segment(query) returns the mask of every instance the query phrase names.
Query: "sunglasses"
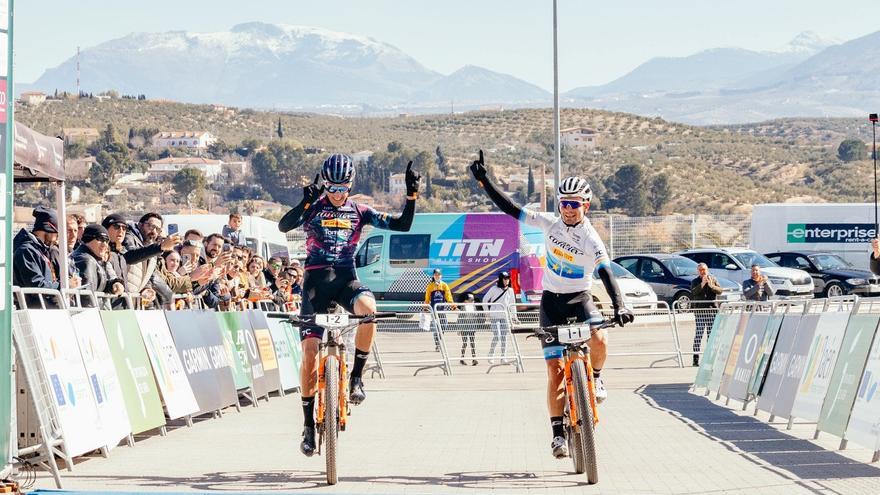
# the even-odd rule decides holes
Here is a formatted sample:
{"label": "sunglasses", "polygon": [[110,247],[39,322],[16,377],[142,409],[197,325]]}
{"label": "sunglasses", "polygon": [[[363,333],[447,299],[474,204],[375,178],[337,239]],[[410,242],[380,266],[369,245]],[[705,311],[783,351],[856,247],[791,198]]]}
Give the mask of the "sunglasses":
{"label": "sunglasses", "polygon": [[127,231],[128,227],[126,224],[121,223],[118,223],[110,225],[110,227],[114,227],[121,230],[126,231]]}
{"label": "sunglasses", "polygon": [[564,208],[577,209],[583,206],[584,202],[577,200],[560,200],[560,207],[564,209]]}
{"label": "sunglasses", "polygon": [[96,240],[102,243],[108,243],[110,242],[109,237],[102,235],[99,236],[94,238],[94,240]]}
{"label": "sunglasses", "polygon": [[269,266],[276,269],[280,269],[282,265],[278,263],[271,263]]}
{"label": "sunglasses", "polygon": [[345,193],[350,191],[351,187],[347,185],[342,185],[330,184],[326,186],[327,192],[332,193]]}

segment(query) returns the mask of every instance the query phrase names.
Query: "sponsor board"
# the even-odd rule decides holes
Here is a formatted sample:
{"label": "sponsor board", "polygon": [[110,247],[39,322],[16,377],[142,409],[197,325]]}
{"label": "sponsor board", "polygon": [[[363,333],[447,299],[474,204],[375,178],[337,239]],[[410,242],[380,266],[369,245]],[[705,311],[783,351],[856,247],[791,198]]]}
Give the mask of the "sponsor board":
{"label": "sponsor board", "polygon": [[240,319],[237,313],[231,312],[219,312],[212,315],[216,318],[221,330],[221,333],[231,366],[235,388],[239,390],[250,388],[253,384],[252,372],[247,350],[245,349],[244,338],[240,329]]}
{"label": "sponsor board", "polygon": [[799,387],[800,381],[807,369],[807,364],[814,336],[819,322],[820,314],[812,313],[803,315],[790,349],[787,366],[783,375],[771,410],[772,414],[782,418],[790,418],[792,409]]}
{"label": "sponsor board", "polygon": [[272,337],[265,314],[261,311],[257,310],[250,310],[246,312],[250,325],[252,329],[257,349],[263,369],[267,391],[277,391],[281,389],[279,366]]}
{"label": "sponsor board", "polygon": [[820,415],[823,401],[828,391],[830,382],[843,339],[850,313],[846,312],[821,313],[807,360],[804,372],[799,383],[794,403],[791,410],[791,416],[811,421],[817,421]]}
{"label": "sponsor board", "polygon": [[289,390],[296,388],[300,386],[299,373],[299,367],[294,361],[295,352],[298,357],[298,343],[295,351],[287,331],[284,328],[286,316],[274,316],[270,313],[267,317],[268,328],[271,334],[278,363],[279,376],[282,389]]}
{"label": "sponsor board", "polygon": [[742,401],[748,400],[748,391],[760,352],[768,322],[770,317],[770,313],[752,312],[745,327],[732,373],[729,379],[725,395],[730,398]]}
{"label": "sponsor board", "polygon": [[173,340],[165,317],[165,313],[161,311],[135,311],[136,316],[141,333],[167,413],[169,419],[176,419],[198,412],[199,407],[191,388]]}
{"label": "sponsor board", "polygon": [[757,409],[771,412],[789,363],[792,348],[803,314],[800,311],[785,313],[771,354],[769,358],[764,383],[758,398]]}

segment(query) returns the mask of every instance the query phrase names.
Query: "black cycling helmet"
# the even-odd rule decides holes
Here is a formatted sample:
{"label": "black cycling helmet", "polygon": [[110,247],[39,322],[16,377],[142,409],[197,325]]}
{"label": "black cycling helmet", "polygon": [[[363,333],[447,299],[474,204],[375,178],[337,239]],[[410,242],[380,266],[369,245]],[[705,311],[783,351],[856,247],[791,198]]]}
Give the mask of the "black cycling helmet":
{"label": "black cycling helmet", "polygon": [[335,153],[331,155],[324,161],[321,172],[321,176],[324,181],[335,184],[340,184],[349,183],[353,181],[355,170],[352,158],[344,154]]}

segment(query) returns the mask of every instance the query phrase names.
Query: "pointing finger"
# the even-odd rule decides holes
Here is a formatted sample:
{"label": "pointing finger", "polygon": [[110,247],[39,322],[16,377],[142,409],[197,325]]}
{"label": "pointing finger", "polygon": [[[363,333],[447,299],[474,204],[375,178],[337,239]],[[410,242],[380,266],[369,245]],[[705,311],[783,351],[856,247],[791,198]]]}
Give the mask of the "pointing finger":
{"label": "pointing finger", "polygon": [[407,165],[406,170],[408,172],[410,172],[414,161],[410,160]]}
{"label": "pointing finger", "polygon": [[480,164],[484,164],[483,151],[481,148],[479,151],[479,160],[478,160]]}
{"label": "pointing finger", "polygon": [[313,184],[317,185],[319,181],[320,174],[316,174]]}

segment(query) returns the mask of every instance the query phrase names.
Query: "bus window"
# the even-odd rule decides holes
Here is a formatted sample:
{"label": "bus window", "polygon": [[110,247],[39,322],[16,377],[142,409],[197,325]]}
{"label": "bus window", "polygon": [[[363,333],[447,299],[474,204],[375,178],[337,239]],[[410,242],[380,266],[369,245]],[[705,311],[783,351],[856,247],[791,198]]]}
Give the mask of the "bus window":
{"label": "bus window", "polygon": [[403,234],[399,235],[390,235],[390,241],[389,260],[391,265],[427,268],[429,259],[430,234]]}
{"label": "bus window", "polygon": [[360,248],[356,256],[356,266],[361,267],[370,265],[379,261],[381,257],[383,237],[381,236],[375,236],[368,239]]}

